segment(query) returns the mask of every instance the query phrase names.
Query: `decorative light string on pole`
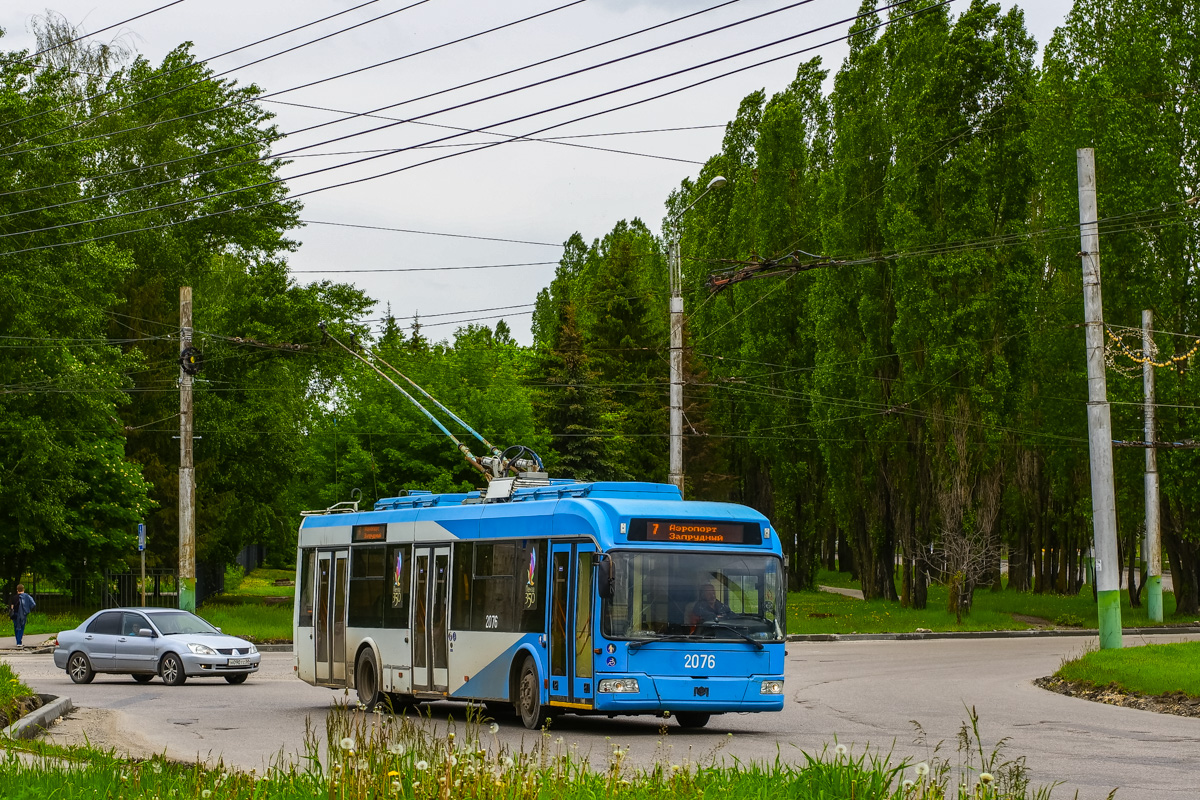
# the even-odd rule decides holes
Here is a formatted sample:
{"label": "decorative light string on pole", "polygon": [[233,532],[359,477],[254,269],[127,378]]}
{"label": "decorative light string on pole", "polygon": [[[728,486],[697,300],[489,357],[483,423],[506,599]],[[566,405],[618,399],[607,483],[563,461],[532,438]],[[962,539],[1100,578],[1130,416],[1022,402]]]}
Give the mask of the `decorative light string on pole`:
{"label": "decorative light string on pole", "polygon": [[[1110,340],[1119,352],[1135,363],[1137,367],[1125,368],[1115,362],[1112,349],[1109,350],[1108,362],[1110,366],[1131,376],[1140,376],[1141,366],[1147,364],[1156,368],[1178,367],[1189,360],[1200,351],[1200,339],[1196,339],[1189,350],[1182,354],[1168,358],[1163,361],[1156,361],[1157,348],[1152,342],[1148,348],[1131,349],[1125,342],[1122,335],[1115,334],[1111,328],[1106,325],[1105,330]],[[1141,337],[1140,331],[1130,330],[1130,335],[1136,334]]]}

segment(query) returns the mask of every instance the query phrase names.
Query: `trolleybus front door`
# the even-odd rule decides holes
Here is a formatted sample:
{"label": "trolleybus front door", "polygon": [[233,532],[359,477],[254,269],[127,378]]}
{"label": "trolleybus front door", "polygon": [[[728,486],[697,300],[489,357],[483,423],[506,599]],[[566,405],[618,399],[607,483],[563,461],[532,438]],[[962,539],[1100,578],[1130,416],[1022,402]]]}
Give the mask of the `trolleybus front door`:
{"label": "trolleybus front door", "polygon": [[414,550],[412,621],[413,690],[419,692],[448,692],[448,606],[449,566],[450,548],[446,546],[433,547],[417,546]]}
{"label": "trolleybus front door", "polygon": [[593,656],[594,578],[592,566],[595,554],[595,545],[586,542],[551,545],[551,592],[549,648],[550,654],[549,700],[555,704],[590,708],[593,704]]}
{"label": "trolleybus front door", "polygon": [[316,607],[314,615],[316,657],[315,662],[315,676],[318,683],[345,682],[345,638],[348,550],[320,552],[318,556]]}

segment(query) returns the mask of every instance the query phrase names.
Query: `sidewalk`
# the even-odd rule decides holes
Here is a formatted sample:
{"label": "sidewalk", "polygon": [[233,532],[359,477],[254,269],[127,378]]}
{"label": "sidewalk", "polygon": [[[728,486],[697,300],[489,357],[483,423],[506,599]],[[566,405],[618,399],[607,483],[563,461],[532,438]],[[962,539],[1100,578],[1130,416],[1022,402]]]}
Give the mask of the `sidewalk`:
{"label": "sidewalk", "polygon": [[53,648],[49,645],[55,638],[57,634],[38,633],[40,634],[25,634],[23,638],[23,648],[17,649],[15,636],[0,636],[0,652],[52,652]]}

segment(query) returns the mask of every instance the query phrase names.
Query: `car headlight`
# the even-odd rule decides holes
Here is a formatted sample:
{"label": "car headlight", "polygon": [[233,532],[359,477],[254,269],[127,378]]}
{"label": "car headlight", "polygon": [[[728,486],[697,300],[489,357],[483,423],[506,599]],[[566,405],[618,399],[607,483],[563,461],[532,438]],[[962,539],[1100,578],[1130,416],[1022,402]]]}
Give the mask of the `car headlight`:
{"label": "car headlight", "polygon": [[192,653],[200,655],[217,655],[217,653],[214,649],[203,644],[195,643],[188,643],[188,648]]}
{"label": "car headlight", "polygon": [[601,693],[636,693],[640,692],[638,680],[633,678],[623,678],[621,679],[606,679],[602,680],[597,683],[597,691]]}
{"label": "car headlight", "polygon": [[775,695],[779,695],[783,693],[784,682],[781,680],[765,680],[761,683],[760,690],[760,694]]}
{"label": "car headlight", "polygon": [[257,648],[256,647],[253,643],[249,643],[249,653],[253,654],[258,652]]}

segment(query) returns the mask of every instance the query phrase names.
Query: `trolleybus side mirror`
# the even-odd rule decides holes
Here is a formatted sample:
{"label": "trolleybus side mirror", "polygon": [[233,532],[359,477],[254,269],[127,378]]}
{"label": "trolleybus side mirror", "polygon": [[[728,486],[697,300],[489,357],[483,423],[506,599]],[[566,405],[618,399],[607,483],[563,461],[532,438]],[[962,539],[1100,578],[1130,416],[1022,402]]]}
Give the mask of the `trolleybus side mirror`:
{"label": "trolleybus side mirror", "polygon": [[611,600],[614,595],[611,572],[611,561],[607,559],[598,561],[598,589],[600,598],[606,600]]}

